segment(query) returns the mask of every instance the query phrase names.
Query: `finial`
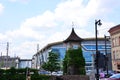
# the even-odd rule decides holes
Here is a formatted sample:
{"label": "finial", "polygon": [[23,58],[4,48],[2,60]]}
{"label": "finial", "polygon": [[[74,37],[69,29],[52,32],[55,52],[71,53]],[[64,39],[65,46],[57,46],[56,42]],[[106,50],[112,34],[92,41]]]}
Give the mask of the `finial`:
{"label": "finial", "polygon": [[72,28],[74,28],[74,22],[72,20]]}

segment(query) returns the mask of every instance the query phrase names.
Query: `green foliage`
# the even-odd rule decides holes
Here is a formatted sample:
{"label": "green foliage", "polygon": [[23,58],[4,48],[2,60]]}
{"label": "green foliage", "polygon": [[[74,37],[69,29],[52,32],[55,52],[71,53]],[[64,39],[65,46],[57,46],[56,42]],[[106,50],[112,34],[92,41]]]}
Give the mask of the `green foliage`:
{"label": "green foliage", "polygon": [[67,74],[68,62],[69,58],[68,60],[68,54],[66,54],[64,59],[63,62],[63,73],[64,75]]}
{"label": "green foliage", "polygon": [[[0,80],[26,80],[26,76],[25,71],[26,73],[26,68],[24,69],[20,69],[10,68],[12,69],[8,69],[6,70],[0,69]],[[49,80],[50,76],[43,75],[39,75],[37,74],[37,70],[35,69],[30,69],[29,68],[30,72],[34,72],[34,74],[31,74],[31,80]]]}
{"label": "green foliage", "polygon": [[11,67],[11,69],[6,70],[12,75],[16,74],[16,69],[13,67]]}
{"label": "green foliage", "polygon": [[4,69],[0,69],[0,74],[6,73],[5,72],[5,70]]}
{"label": "green foliage", "polygon": [[64,75],[66,72],[68,75],[68,67],[73,67],[71,68],[75,71],[71,71],[75,73],[73,74],[85,74],[85,60],[82,53],[82,49],[80,48],[77,49],[69,49],[66,53],[63,63],[63,71]]}
{"label": "green foliage", "polygon": [[85,66],[85,60],[83,56],[81,48],[77,48],[79,49],[70,50],[69,49],[67,53],[69,54],[69,64],[67,65],[72,65],[81,66],[79,67]]}
{"label": "green foliage", "polygon": [[31,80],[49,80],[50,76],[44,75],[31,75]]}
{"label": "green foliage", "polygon": [[0,64],[1,69],[4,65],[4,62],[2,60],[0,63]]}
{"label": "green foliage", "polygon": [[21,68],[19,69],[18,70],[17,68],[16,73],[25,74],[26,74],[26,68]]}
{"label": "green foliage", "polygon": [[57,53],[49,52],[49,54],[48,61],[43,64],[42,67],[44,70],[49,71],[52,73],[54,71],[58,71],[60,69],[60,65],[59,56]]}

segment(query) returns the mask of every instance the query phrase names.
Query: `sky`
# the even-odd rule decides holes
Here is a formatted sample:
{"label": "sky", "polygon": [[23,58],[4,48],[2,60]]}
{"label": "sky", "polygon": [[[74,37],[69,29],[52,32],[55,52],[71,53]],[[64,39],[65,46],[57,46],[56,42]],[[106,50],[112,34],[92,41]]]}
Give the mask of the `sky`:
{"label": "sky", "polygon": [[109,34],[108,30],[112,27],[119,24],[120,18],[120,0],[0,0],[0,51],[1,55],[6,55],[7,52],[6,49],[7,42],[9,42],[9,48],[8,55],[12,57],[18,56],[22,59],[31,59],[33,55],[37,52],[37,44],[39,44],[39,50],[46,46],[49,43],[57,42],[65,40],[69,35],[71,32],[73,26],[75,30],[79,37],[84,38],[91,38],[95,37],[95,20],[101,20],[102,24],[101,26],[97,26],[98,33],[98,37],[104,37],[104,35],[109,35]]}

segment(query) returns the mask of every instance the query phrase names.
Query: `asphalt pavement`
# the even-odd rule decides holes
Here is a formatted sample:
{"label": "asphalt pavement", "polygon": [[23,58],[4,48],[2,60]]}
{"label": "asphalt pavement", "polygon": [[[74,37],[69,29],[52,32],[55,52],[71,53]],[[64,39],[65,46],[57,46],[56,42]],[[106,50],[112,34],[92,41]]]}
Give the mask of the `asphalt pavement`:
{"label": "asphalt pavement", "polygon": [[103,79],[99,79],[102,80],[107,80],[107,78],[101,78]]}

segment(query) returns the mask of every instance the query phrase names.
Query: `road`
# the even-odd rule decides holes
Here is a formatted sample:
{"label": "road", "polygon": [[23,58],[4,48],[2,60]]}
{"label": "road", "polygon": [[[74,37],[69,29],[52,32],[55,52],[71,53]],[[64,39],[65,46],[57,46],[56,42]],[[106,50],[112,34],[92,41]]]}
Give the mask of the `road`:
{"label": "road", "polygon": [[102,78],[104,79],[99,79],[102,80],[107,80],[107,78]]}

